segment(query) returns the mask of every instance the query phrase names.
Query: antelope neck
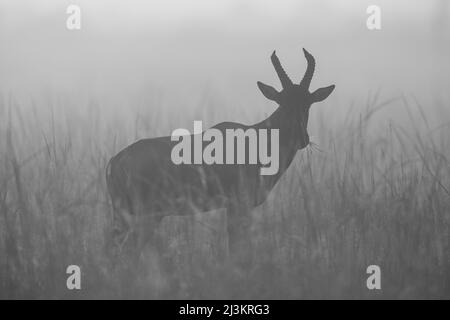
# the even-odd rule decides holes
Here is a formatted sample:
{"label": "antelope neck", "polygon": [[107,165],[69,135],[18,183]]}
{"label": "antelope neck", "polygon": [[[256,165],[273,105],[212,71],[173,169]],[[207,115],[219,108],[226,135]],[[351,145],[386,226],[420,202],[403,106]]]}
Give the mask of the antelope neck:
{"label": "antelope neck", "polygon": [[294,155],[297,150],[300,149],[299,147],[301,135],[300,126],[301,126],[300,119],[298,119],[294,116],[289,117],[286,113],[286,111],[280,106],[266,119],[256,125],[259,128],[275,129],[279,129],[279,134],[280,142],[279,140],[280,150],[289,150],[293,149]]}

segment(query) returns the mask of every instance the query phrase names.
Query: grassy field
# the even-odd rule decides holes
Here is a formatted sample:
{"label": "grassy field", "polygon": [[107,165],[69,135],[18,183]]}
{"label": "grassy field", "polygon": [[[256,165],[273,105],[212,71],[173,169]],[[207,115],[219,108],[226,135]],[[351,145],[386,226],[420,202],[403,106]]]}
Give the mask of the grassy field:
{"label": "grassy field", "polygon": [[[318,109],[314,123],[309,123],[319,140],[300,152],[265,204],[253,212],[252,236],[255,259],[252,269],[246,274],[239,274],[230,265],[221,263],[217,256],[226,245],[222,211],[191,217],[167,218],[161,227],[169,254],[174,262],[172,270],[160,270],[153,254],[144,254],[141,264],[136,266],[125,259],[112,266],[105,251],[105,239],[111,220],[111,210],[104,180],[106,163],[112,155],[139,137],[170,133],[174,128],[184,126],[168,115],[156,111],[156,105],[138,113],[131,111],[130,121],[123,122],[120,116],[105,116],[98,103],[92,102],[82,107],[89,112],[78,112],[62,100],[51,98],[46,101],[17,102],[12,96],[2,96],[0,107],[0,298],[266,298],[270,299],[329,298],[450,298],[450,126],[431,126],[423,106],[408,98],[386,99],[374,94],[364,103],[354,105],[341,122],[330,127],[325,114]],[[72,264],[80,265],[82,272],[82,291],[69,291],[66,287],[66,267]],[[382,290],[369,291],[366,287],[366,267],[373,264],[380,265],[382,274]],[[386,117],[382,111],[393,106],[401,108],[411,125],[405,126]],[[199,110],[183,113],[185,121],[206,118],[215,122],[224,120],[219,116]],[[432,115],[441,119],[450,119],[448,113]],[[236,113],[234,121],[243,116]]]}

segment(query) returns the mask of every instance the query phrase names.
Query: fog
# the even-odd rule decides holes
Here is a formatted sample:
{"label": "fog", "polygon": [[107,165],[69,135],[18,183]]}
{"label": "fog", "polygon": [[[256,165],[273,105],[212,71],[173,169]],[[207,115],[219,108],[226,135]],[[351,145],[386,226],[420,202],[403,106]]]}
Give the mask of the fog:
{"label": "fog", "polygon": [[[94,298],[207,299],[392,298],[449,299],[450,120],[450,38],[450,0],[156,0],[0,0],[0,298]],[[238,212],[251,218],[249,232],[243,232],[254,248],[245,255],[256,258],[243,273],[232,260],[222,258],[233,255],[226,215],[233,218],[231,209],[206,213],[195,209],[195,183],[175,200],[165,188],[164,176],[151,166],[166,159],[160,149],[138,144],[118,155],[119,151],[141,138],[171,134],[177,127],[192,130],[193,120],[201,120],[204,129],[223,120],[253,124],[275,110],[276,104],[263,96],[256,85],[259,80],[278,89],[282,87],[269,58],[274,50],[292,81],[300,81],[307,65],[301,47],[306,48],[317,60],[310,90],[336,84],[331,96],[311,106],[307,126],[310,144],[297,152],[294,160],[261,206]],[[179,210],[167,210],[183,217],[165,217],[159,226],[163,247],[159,252],[139,248],[163,212],[148,210],[146,204],[131,204],[158,186],[161,197],[186,206]],[[249,190],[258,184],[245,185],[247,174],[233,175],[218,179],[241,186],[244,194],[262,195],[271,189]],[[79,265],[83,273],[82,290],[69,290],[66,266]],[[73,3],[81,8],[81,30],[68,30],[66,9]],[[383,290],[370,290],[366,272],[368,265],[381,267]],[[381,8],[381,30],[367,29],[368,5],[375,5]],[[127,220],[130,231],[117,246],[115,220]],[[203,191],[206,171],[202,169],[197,174],[182,174],[174,181],[184,185],[186,179],[201,180]],[[115,203],[128,203],[122,219],[115,218]],[[119,185],[125,196],[120,199],[110,191]],[[141,219],[139,211],[148,211],[149,223]],[[240,197],[239,187],[229,192]],[[120,169],[113,174],[112,162]]]}
{"label": "fog", "polygon": [[[255,102],[268,105],[257,89],[255,82],[259,80],[280,87],[269,58],[275,48],[285,68],[293,79],[300,79],[306,65],[300,49],[306,47],[318,61],[312,88],[336,83],[337,89],[328,103],[348,104],[354,101],[363,101],[369,94],[380,90],[384,96],[413,95],[428,103],[437,98],[446,99],[450,81],[448,1],[403,0],[389,1],[332,0],[310,1],[235,0],[219,1],[196,0],[192,1],[172,0],[145,1],[133,0],[60,1],[56,0],[0,0],[0,92],[20,98],[36,97],[44,93],[63,94],[74,99],[85,97],[96,97],[108,107],[108,102],[129,101],[160,93],[175,103],[193,107],[208,89],[223,103],[253,109]],[[81,7],[81,30],[70,31],[66,28],[67,8],[70,3]],[[381,30],[369,31],[366,26],[367,8],[372,3],[381,7]]]}

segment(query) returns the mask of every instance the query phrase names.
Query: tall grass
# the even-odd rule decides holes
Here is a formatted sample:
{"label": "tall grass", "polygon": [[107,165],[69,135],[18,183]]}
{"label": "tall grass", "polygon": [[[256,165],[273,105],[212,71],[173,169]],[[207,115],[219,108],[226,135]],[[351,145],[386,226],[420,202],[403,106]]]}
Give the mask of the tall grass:
{"label": "tall grass", "polygon": [[[303,298],[450,298],[450,126],[432,127],[420,104],[403,97],[382,102],[377,94],[364,105],[354,106],[340,124],[330,127],[323,113],[312,126],[320,139],[301,152],[271,194],[267,202],[253,212],[252,238],[255,258],[252,269],[241,275],[219,260],[220,251],[227,247],[223,212],[200,214],[193,217],[171,217],[164,220],[161,229],[170,256],[175,263],[171,270],[160,270],[155,263],[156,257],[149,253],[138,267],[125,259],[112,266],[105,250],[106,235],[110,226],[111,212],[104,179],[106,161],[123,147],[140,137],[161,134],[161,128],[167,128],[166,133],[179,126],[175,115],[165,115],[154,106],[143,112],[130,111],[131,121],[105,115],[98,103],[90,102],[83,113],[64,101],[52,98],[42,102],[18,103],[11,95],[0,99],[0,298]],[[80,265],[82,272],[82,291],[69,291],[66,287],[66,267],[72,264]],[[366,286],[366,267],[373,264],[380,265],[382,273],[382,290],[369,291]],[[412,126],[402,126],[379,113],[393,105],[404,109]],[[217,122],[223,119],[209,111],[201,116]],[[198,109],[184,114],[185,119],[199,119]]]}

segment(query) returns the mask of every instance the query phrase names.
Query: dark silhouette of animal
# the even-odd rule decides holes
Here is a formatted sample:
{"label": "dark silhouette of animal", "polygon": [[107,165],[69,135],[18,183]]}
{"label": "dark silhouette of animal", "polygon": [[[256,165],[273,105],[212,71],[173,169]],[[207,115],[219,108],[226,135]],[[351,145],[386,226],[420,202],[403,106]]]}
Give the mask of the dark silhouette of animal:
{"label": "dark silhouette of animal", "polygon": [[[157,227],[163,218],[170,215],[185,215],[220,208],[227,208],[227,225],[230,255],[248,255],[249,245],[248,235],[250,223],[250,210],[264,202],[269,193],[292,162],[297,151],[307,146],[310,142],[307,130],[308,118],[311,105],[327,98],[334,89],[333,85],[310,92],[309,87],[315,70],[315,58],[303,48],[308,68],[299,84],[294,84],[283,69],[275,52],[271,56],[271,60],[282,85],[282,90],[278,91],[274,88],[261,82],[257,82],[258,87],[266,98],[276,102],[279,106],[268,118],[250,126],[232,122],[222,122],[213,127],[221,131],[225,137],[225,129],[279,129],[279,171],[273,175],[260,175],[261,163],[251,164],[174,164],[171,159],[171,151],[176,143],[169,136],[139,140],[122,150],[109,161],[106,174],[107,184],[114,211],[115,240],[119,246],[125,242],[130,232],[139,230],[141,242],[156,241],[154,237]],[[136,222],[145,217],[146,223]]]}

